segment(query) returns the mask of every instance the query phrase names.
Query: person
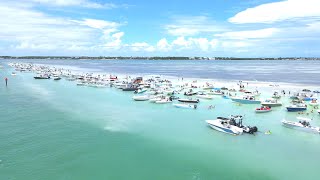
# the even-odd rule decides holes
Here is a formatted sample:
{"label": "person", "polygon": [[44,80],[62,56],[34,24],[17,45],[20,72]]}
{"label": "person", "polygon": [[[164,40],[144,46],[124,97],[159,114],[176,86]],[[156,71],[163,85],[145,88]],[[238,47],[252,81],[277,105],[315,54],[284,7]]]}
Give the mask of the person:
{"label": "person", "polygon": [[8,80],[7,76],[6,78],[5,76],[5,83],[7,87]]}

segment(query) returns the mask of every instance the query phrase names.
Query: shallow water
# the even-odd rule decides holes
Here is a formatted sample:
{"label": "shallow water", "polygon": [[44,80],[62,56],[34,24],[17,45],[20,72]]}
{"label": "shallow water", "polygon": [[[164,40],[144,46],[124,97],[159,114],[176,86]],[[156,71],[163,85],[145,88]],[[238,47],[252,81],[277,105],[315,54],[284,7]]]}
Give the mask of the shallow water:
{"label": "shallow water", "polygon": [[[32,73],[18,73],[15,77],[10,75],[12,71],[5,63],[0,63],[5,67],[0,70],[0,78],[9,77],[9,86],[0,85],[0,128],[0,179],[140,179],[274,179],[313,179],[318,177],[318,170],[320,146],[319,135],[310,134],[289,129],[282,127],[280,122],[283,118],[292,119],[298,114],[286,112],[284,107],[274,108],[272,112],[264,114],[255,114],[253,110],[257,105],[238,105],[220,97],[210,100],[200,102],[198,110],[178,109],[169,104],[165,105],[151,104],[147,102],[135,102],[131,100],[132,94],[110,88],[102,89],[86,87],[77,87],[75,83],[63,80],[56,82],[52,80],[34,80]],[[244,122],[249,125],[255,125],[263,132],[270,129],[273,135],[266,135],[259,133],[255,136],[250,135],[236,136],[227,135],[213,130],[206,125],[205,120],[215,118],[219,116],[227,116],[231,114],[245,114]],[[101,71],[112,71],[122,73],[158,73],[166,68],[162,66],[158,71],[154,72],[143,66],[138,70],[142,62],[156,68],[148,61],[138,61],[127,64],[123,61],[91,62],[98,64],[85,66],[86,61],[51,61],[47,64],[74,66],[78,68],[91,68]],[[201,62],[192,62],[186,61],[185,67],[194,67],[188,63],[195,63],[203,69],[195,72],[183,71],[183,64],[179,64],[183,76],[198,77],[204,77],[211,70],[205,69]],[[320,118],[318,114],[312,113],[308,116],[314,118],[313,124],[320,126]],[[292,81],[307,82],[305,76],[298,76]],[[212,110],[206,109],[211,103],[217,107]],[[244,69],[252,68],[235,61]],[[314,67],[316,62],[311,62],[305,68]],[[271,96],[271,88],[269,94],[265,93],[263,97]],[[216,63],[206,61],[202,63]],[[227,72],[231,73],[234,69]],[[284,79],[275,79],[279,81]]]}

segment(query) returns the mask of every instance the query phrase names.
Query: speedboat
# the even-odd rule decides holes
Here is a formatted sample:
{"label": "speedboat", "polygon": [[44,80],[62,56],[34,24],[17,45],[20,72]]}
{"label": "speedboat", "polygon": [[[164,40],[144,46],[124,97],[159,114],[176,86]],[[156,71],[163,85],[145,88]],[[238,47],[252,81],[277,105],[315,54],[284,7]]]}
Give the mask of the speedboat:
{"label": "speedboat", "polygon": [[165,104],[172,103],[172,101],[168,98],[164,99],[162,99],[154,102],[157,104]]}
{"label": "speedboat", "polygon": [[310,106],[314,106],[315,107],[319,106],[319,102],[318,104],[317,99],[312,99],[312,100],[309,104]]}
{"label": "speedboat", "polygon": [[283,126],[294,129],[299,130],[301,130],[307,132],[315,133],[319,134],[320,132],[320,127],[311,126],[310,123],[311,119],[299,117],[296,118],[299,119],[299,122],[290,121],[284,120],[282,122]]}
{"label": "speedboat", "polygon": [[190,105],[192,104],[173,104],[173,106],[179,108],[192,109],[196,109],[197,107],[198,106],[194,104]]}
{"label": "speedboat", "polygon": [[229,98],[233,101],[236,102],[243,104],[260,104],[261,102],[260,100],[256,100],[254,96],[244,96],[242,97],[233,97]]}
{"label": "speedboat", "polygon": [[35,76],[34,79],[50,79],[50,76],[46,75],[41,75],[39,76]]}
{"label": "speedboat", "polygon": [[213,96],[212,95],[208,95],[202,92],[198,93],[196,96],[197,98],[208,99],[213,99]]}
{"label": "speedboat", "polygon": [[198,103],[201,101],[199,99],[195,100],[191,99],[178,99],[179,102],[190,103]]}
{"label": "speedboat", "polygon": [[16,73],[14,72],[11,73],[12,76],[16,76]]}
{"label": "speedboat", "polygon": [[140,96],[133,96],[132,99],[136,101],[146,101],[150,99],[151,97],[147,95],[142,95],[144,96],[138,95]]}
{"label": "speedboat", "polygon": [[271,111],[271,107],[265,106],[263,106],[259,108],[256,108],[255,112],[257,113],[261,113],[270,112]]}
{"label": "speedboat", "polygon": [[263,101],[262,100],[261,105],[266,106],[273,107],[282,106],[282,103],[279,101],[275,99],[267,99]]}
{"label": "speedboat", "polygon": [[243,133],[243,129],[239,127],[238,127],[230,120],[232,119],[219,117],[215,120],[206,120],[206,121],[210,127],[218,131],[229,134],[236,135],[241,135]]}
{"label": "speedboat", "polygon": [[151,98],[150,97],[149,102],[154,103],[157,101],[161,101],[161,100],[166,98],[163,96],[158,96],[156,97]]}
{"label": "speedboat", "polygon": [[287,111],[292,112],[304,111],[307,110],[307,105],[302,103],[298,103],[300,104],[294,104],[286,107],[287,109]]}
{"label": "speedboat", "polygon": [[61,77],[57,76],[56,78],[56,76],[52,79],[55,80],[61,80]]}
{"label": "speedboat", "polygon": [[258,131],[258,128],[255,126],[252,127],[243,125],[242,122],[243,117],[239,115],[233,116],[232,114],[229,118],[221,117],[219,117],[215,120],[206,120],[206,121],[209,125],[209,126],[218,131],[223,132],[229,134],[235,135],[239,135],[243,133],[243,132],[246,133],[253,134]]}
{"label": "speedboat", "polygon": [[213,90],[215,91],[210,90],[212,91],[208,92],[208,94],[213,95],[224,95],[224,92],[223,92],[219,90]]}

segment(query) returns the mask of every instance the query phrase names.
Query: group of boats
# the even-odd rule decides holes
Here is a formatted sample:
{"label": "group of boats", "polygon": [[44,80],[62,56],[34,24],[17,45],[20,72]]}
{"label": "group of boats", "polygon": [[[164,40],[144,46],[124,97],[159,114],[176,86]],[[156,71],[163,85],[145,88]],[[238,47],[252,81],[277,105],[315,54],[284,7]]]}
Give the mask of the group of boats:
{"label": "group of boats", "polygon": [[[279,107],[283,105],[279,100],[283,96],[278,92],[274,92],[270,98],[263,100],[259,98],[261,94],[259,91],[251,91],[245,90],[243,85],[238,91],[234,88],[215,88],[212,84],[206,83],[206,85],[201,87],[185,84],[175,85],[170,81],[157,76],[145,80],[141,77],[132,78],[128,76],[120,80],[117,76],[111,75],[95,75],[91,73],[82,74],[80,73],[76,74],[67,69],[21,63],[12,63],[10,64],[16,71],[25,72],[32,72],[37,74],[33,79],[48,79],[61,80],[62,78],[68,81],[75,81],[77,86],[84,86],[100,88],[113,87],[124,91],[133,93],[132,99],[135,101],[148,101],[155,104],[172,104],[172,107],[184,109],[199,109],[200,99],[208,102],[216,97],[222,97],[230,100],[236,103],[243,104],[261,105],[253,110],[257,113],[264,113],[271,112],[273,108]],[[237,115],[233,115],[229,117],[219,117],[214,120],[206,120],[207,124],[215,130],[229,134],[238,135],[245,133],[253,134],[259,131],[256,126],[247,126],[242,124],[243,116]],[[295,94],[291,96],[292,104],[286,106],[287,112],[297,112],[306,111],[309,104],[313,109],[319,106],[318,100],[310,92],[304,91],[304,92]],[[320,133],[319,127],[310,126],[310,120],[300,118],[299,122],[283,120],[282,123],[285,127],[312,132]],[[237,91],[240,96],[235,96]],[[307,106],[306,101],[310,101]],[[317,111],[320,115],[320,110]]]}

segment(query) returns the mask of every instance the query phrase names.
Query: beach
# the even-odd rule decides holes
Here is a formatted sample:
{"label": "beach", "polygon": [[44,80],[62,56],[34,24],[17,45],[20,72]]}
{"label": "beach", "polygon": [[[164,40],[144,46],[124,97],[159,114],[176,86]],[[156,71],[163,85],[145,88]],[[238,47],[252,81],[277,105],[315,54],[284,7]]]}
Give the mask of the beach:
{"label": "beach", "polygon": [[[318,155],[320,144],[319,135],[292,130],[281,125],[282,119],[293,120],[298,116],[312,118],[312,125],[320,126],[320,115],[309,107],[305,113],[287,112],[286,106],[290,104],[292,92],[299,92],[303,89],[319,90],[318,84],[315,62],[305,65],[303,70],[297,75],[290,77],[278,76],[279,69],[270,69],[275,64],[252,64],[245,62],[241,65],[227,61],[209,65],[202,62],[171,62],[166,65],[161,62],[152,67],[147,61],[129,62],[109,62],[103,67],[104,62],[88,61],[82,64],[75,61],[45,61],[33,60],[19,63],[31,63],[37,66],[45,65],[47,69],[69,69],[71,74],[91,74],[92,78],[98,76],[108,78],[116,76],[121,81],[128,80],[128,75],[132,78],[141,77],[145,80],[159,76],[162,80],[168,80],[175,87],[185,86],[181,93],[175,95],[184,98],[183,93],[195,85],[194,91],[200,91],[208,84],[218,88],[226,87],[238,90],[230,93],[240,95],[239,86],[242,82],[245,89],[253,92],[257,90],[261,93],[258,99],[266,99],[271,97],[275,91],[286,91],[285,95],[281,94],[282,106],[273,108],[271,112],[259,114],[254,111],[260,104],[236,104],[229,98],[214,95],[212,100],[201,99],[196,109],[182,109],[173,107],[172,103],[162,104],[135,101],[131,98],[136,94],[132,92],[126,92],[111,86],[109,81],[104,88],[95,88],[87,86],[77,86],[77,81],[71,81],[64,77],[57,82],[52,79],[36,80],[34,76],[41,75],[34,72],[20,72],[9,66],[10,61],[1,62],[1,78],[8,77],[8,87],[1,85],[2,122],[0,160],[1,179],[21,179],[26,176],[30,179],[174,179],[310,179],[317,176]],[[234,136],[216,131],[208,126],[205,120],[215,119],[219,116],[239,115],[243,115],[246,124],[258,127],[259,131],[254,135],[246,134]],[[298,68],[285,71],[288,75],[295,74],[300,67],[301,61],[291,65]],[[301,166],[305,167],[303,173],[295,170]],[[218,69],[227,64],[229,68],[222,70]],[[270,136],[264,133],[269,130],[273,133]],[[279,62],[285,69],[285,63]],[[212,104],[214,109],[208,109]],[[211,72],[214,68],[218,72]],[[17,74],[12,76],[12,71]],[[315,92],[314,97],[319,97]]]}

